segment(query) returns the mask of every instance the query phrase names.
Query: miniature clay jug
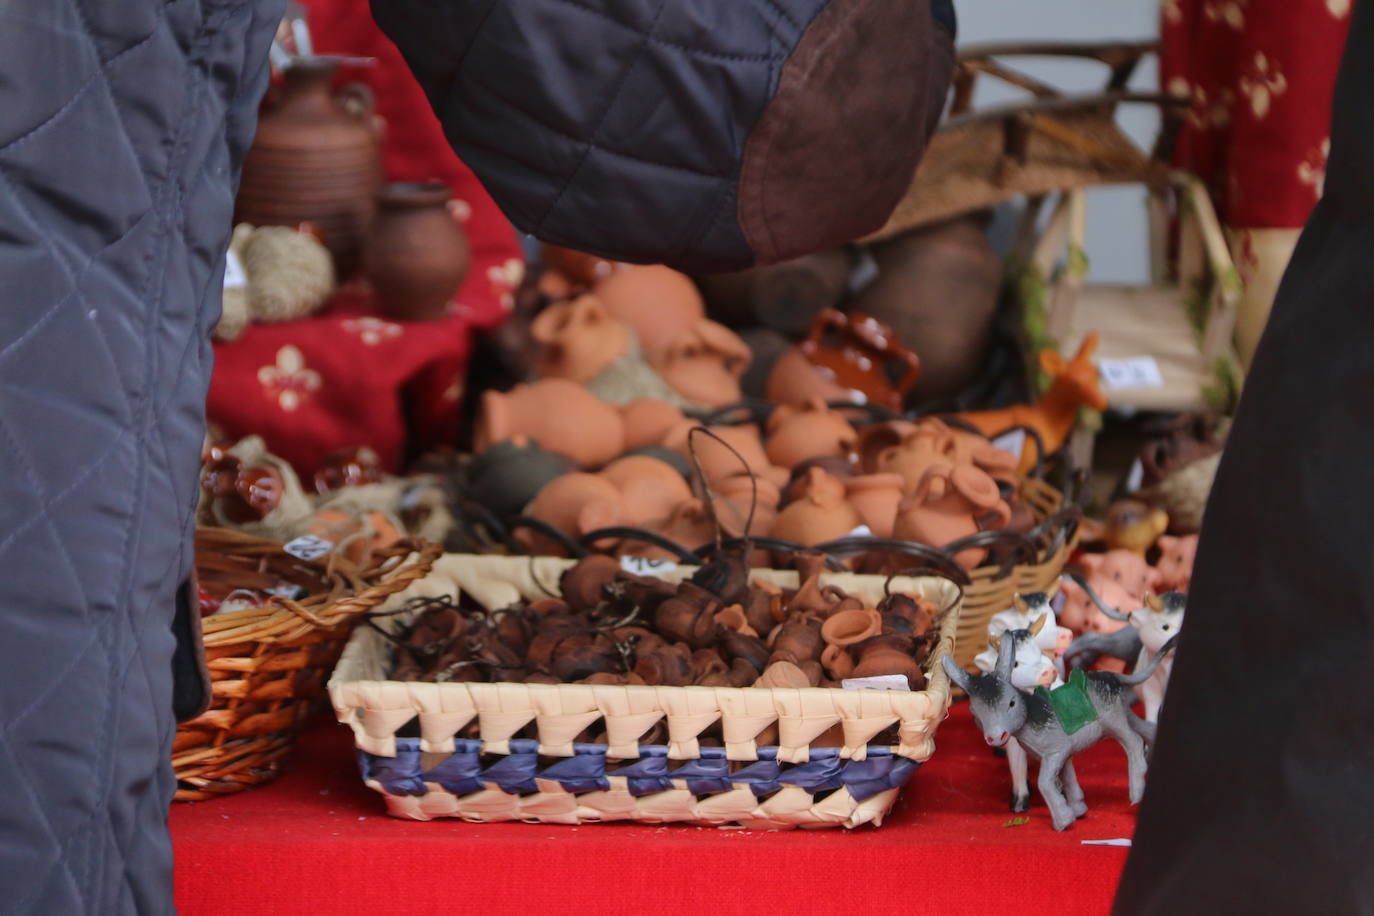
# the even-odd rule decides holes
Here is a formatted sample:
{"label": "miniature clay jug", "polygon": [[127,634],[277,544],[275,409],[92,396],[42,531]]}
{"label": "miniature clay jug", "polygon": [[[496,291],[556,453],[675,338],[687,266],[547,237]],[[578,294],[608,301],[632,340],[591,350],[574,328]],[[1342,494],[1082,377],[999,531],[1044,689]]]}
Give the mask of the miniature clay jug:
{"label": "miniature clay jug", "polygon": [[284,69],[280,95],[259,116],[256,134],[244,161],[235,207],[235,223],[295,226],[307,221],[317,229],[335,261],[336,275],[346,279],[356,267],[363,239],[374,212],[376,193],[381,183],[380,139],[371,92],[363,84],[349,84],[336,91],[332,86],[337,64],[328,58],[300,58]]}
{"label": "miniature clay jug", "polygon": [[[710,511],[701,499],[692,497],[683,500],[676,505],[665,519],[658,523],[647,527],[678,545],[690,550],[695,550],[712,542],[716,535],[716,527]],[[621,550],[621,555],[653,559],[678,560],[677,555],[654,545],[627,539]]]}
{"label": "miniature clay jug", "polygon": [[585,295],[571,301],[553,304],[537,315],[531,324],[531,332],[541,346],[534,365],[538,377],[559,377],[582,383],[588,382],[629,352],[631,344],[627,325],[613,317],[596,297]]}
{"label": "miniature clay jug", "polygon": [[685,420],[669,430],[662,443],[691,461],[694,450],[704,476],[709,481],[715,481],[748,471],[766,478],[779,485],[787,481],[786,471],[771,465],[764,450],[758,428],[752,424],[711,426],[708,430],[726,444],[706,434],[692,434],[691,430],[703,426],[698,421]]}
{"label": "miniature clay jug", "polygon": [[844,483],[819,468],[812,468],[808,473],[801,495],[794,501],[783,508],[773,526],[772,536],[812,546],[845,536],[864,523],[858,511],[846,501]]}
{"label": "miniature clay jug", "polygon": [[704,303],[694,283],[685,275],[661,265],[630,266],[612,271],[593,286],[592,291],[612,315],[629,325],[634,331],[646,355],[652,360],[705,317]]}
{"label": "miniature clay jug", "polygon": [[897,444],[879,448],[879,443],[887,441],[891,434],[881,438],[875,434],[864,444],[871,454],[877,448],[873,463],[874,471],[881,473],[895,473],[903,478],[905,489],[911,493],[917,486],[931,467],[947,467],[957,465],[956,454],[957,445],[954,436],[945,424],[933,419],[914,424],[903,424],[903,436]]}
{"label": "miniature clay jug", "polygon": [[[970,466],[947,467],[938,465],[928,469],[914,493],[901,504],[894,527],[894,536],[939,548],[981,530],[1004,527],[1010,519],[1010,509],[1002,497],[995,481],[984,472]],[[967,569],[976,568],[987,556],[985,548],[972,548],[958,552],[954,559]]]}
{"label": "miniature clay jug", "polygon": [[859,643],[879,634],[882,629],[882,616],[875,610],[870,608],[839,610],[829,616],[821,626],[821,636],[828,646],[845,647]]}
{"label": "miniature clay jug", "polygon": [[509,439],[493,443],[473,459],[468,469],[468,490],[476,500],[501,519],[520,514],[546,484],[558,477],[575,470],[576,464],[567,457],[549,452],[525,435],[520,434]]}
{"label": "miniature clay jug", "polygon": [[678,407],[664,400],[646,397],[633,400],[619,407],[625,426],[625,447],[628,451],[660,445],[670,430],[687,419]]}
{"label": "miniature clay jug", "polygon": [[685,478],[672,467],[661,461],[647,456],[630,456],[617,459],[600,471],[599,475],[613,484],[621,493],[627,524],[638,526],[649,525],[667,520],[678,505],[691,498],[692,494]]}
{"label": "miniature clay jug", "polygon": [[[905,396],[915,384],[920,375],[920,362],[915,353],[903,346],[888,327],[870,316],[827,309],[818,316],[807,339],[799,346],[800,354],[810,366],[812,373],[834,384],[846,393],[842,399],[855,403],[873,403],[900,411]],[[770,378],[770,396],[784,403],[807,399],[811,394],[786,390],[782,379],[775,388]]]}
{"label": "miniature clay jug", "polygon": [[[623,524],[626,518],[622,495],[611,482],[599,476],[586,473],[573,473],[559,477],[543,487],[527,509],[526,514],[547,523],[573,538],[604,527]],[[517,537],[529,542],[546,540],[525,529],[517,532]]]}
{"label": "miniature clay jug", "polygon": [[[756,536],[768,533],[773,529],[778,513],[778,506],[781,500],[781,493],[777,485],[768,480],[750,475],[739,474],[714,481],[712,487],[714,498],[713,504],[718,521],[725,534],[731,537],[744,536],[747,521],[750,535]],[[753,509],[752,523],[749,519],[751,505]]]}
{"label": "miniature clay jug", "polygon": [[882,676],[899,675],[907,677],[909,687],[916,691],[923,682],[923,675],[909,648],[909,640],[898,637],[878,636],[869,640],[858,649],[859,656],[857,664],[849,676],[856,679]]}
{"label": "miniature clay jug", "polygon": [[554,378],[517,386],[509,392],[483,392],[474,427],[474,449],[480,451],[495,443],[523,434],[537,441],[548,451],[567,456],[583,468],[597,467],[613,459],[624,450],[624,423],[619,412],[573,381]]}
{"label": "miniature clay jug", "polygon": [[452,192],[443,181],[389,184],[379,193],[377,213],[367,233],[363,256],[365,273],[377,297],[378,308],[388,316],[401,320],[436,320],[444,317],[471,264],[471,253],[466,236],[447,206]]}
{"label": "miniature clay jug", "polygon": [[857,510],[864,523],[878,538],[892,538],[898,509],[903,498],[904,479],[899,475],[878,473],[851,477],[845,481],[846,492],[849,503]]}
{"label": "miniature clay jug", "polygon": [[812,399],[799,406],[783,404],[775,408],[769,418],[766,452],[771,463],[789,469],[810,458],[823,457],[836,457],[849,458],[857,442],[857,435],[852,425],[837,412],[829,410],[821,399]]}
{"label": "miniature clay jug", "polygon": [[853,392],[841,385],[831,376],[820,373],[805,355],[800,345],[789,347],[778,355],[766,380],[763,393],[767,400],[780,404],[805,402],[812,399],[819,399],[826,403],[837,402],[855,402]]}
{"label": "miniature clay jug", "polygon": [[738,336],[722,325],[702,319],[682,332],[656,351],[650,362],[670,387],[689,402],[706,406],[722,406],[740,401],[742,395],[739,381],[749,363],[751,356],[748,348]]}

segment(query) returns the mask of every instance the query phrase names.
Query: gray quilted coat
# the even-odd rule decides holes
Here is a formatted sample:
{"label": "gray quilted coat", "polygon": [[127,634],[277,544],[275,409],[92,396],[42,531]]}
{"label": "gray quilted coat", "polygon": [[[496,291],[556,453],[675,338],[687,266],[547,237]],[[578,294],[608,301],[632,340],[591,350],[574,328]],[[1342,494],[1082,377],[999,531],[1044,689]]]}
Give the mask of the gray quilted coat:
{"label": "gray quilted coat", "polygon": [[173,593],[186,577],[211,357],[209,331],[216,319],[235,177],[265,84],[266,49],[282,0],[0,0],[0,775],[0,912],[54,915],[171,912],[171,849],[165,826],[173,784],[168,758],[173,729]]}

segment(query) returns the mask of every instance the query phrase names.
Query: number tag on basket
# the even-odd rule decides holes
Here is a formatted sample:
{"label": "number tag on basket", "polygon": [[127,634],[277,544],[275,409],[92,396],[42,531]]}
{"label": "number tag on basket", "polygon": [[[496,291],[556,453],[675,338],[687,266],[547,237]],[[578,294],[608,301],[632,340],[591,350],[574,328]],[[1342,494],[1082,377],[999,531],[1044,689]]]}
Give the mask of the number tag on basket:
{"label": "number tag on basket", "polygon": [[289,554],[301,560],[310,561],[316,560],[328,554],[335,546],[333,542],[310,535],[304,535],[284,545],[283,550]]}
{"label": "number tag on basket", "polygon": [[677,568],[677,564],[672,560],[654,559],[641,557],[623,556],[620,561],[623,570],[633,575],[646,576],[660,576],[673,571]]}
{"label": "number tag on basket", "polygon": [[873,533],[870,527],[865,524],[861,524],[846,534],[844,537],[874,537]]}
{"label": "number tag on basket", "polygon": [[905,675],[887,675],[862,678],[854,678],[841,680],[841,687],[846,690],[857,689],[892,690],[910,692],[910,687],[908,679]]}
{"label": "number tag on basket", "polygon": [[1098,366],[1102,384],[1108,389],[1163,388],[1165,383],[1157,362],[1152,356],[1139,356],[1119,359],[1099,359]]}
{"label": "number tag on basket", "polygon": [[1026,431],[1022,429],[1015,429],[993,439],[991,443],[994,447],[1006,451],[1019,458],[1022,456],[1026,438]]}

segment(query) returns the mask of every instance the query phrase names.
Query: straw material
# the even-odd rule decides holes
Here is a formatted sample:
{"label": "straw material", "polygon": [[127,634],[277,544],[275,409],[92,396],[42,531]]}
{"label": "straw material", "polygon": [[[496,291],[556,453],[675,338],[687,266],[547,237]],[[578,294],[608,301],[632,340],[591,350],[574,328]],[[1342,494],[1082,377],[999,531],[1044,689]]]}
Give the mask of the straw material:
{"label": "straw material", "polygon": [[370,569],[360,570],[337,555],[314,561],[302,561],[284,552],[281,544],[228,529],[202,528],[196,534],[197,578],[209,592],[274,587],[284,580],[304,588],[308,594],[298,600],[274,598],[265,606],[212,615],[201,622],[213,697],[209,710],[180,726],[173,742],[172,762],[179,782],[176,800],[199,800],[236,792],[275,777],[299,727],[317,707],[325,677],[333,667],[357,617],[425,576],[442,548],[410,540],[378,553]]}
{"label": "straw material", "polygon": [[[328,688],[339,720],[353,729],[368,784],[386,797],[390,813],[407,818],[458,817],[474,821],[518,820],[571,824],[617,820],[729,824],[774,828],[878,824],[915,768],[934,752],[933,733],[947,711],[951,687],[939,661],[952,651],[959,618],[959,588],[945,579],[894,577],[890,590],[913,593],[949,609],[929,658],[926,689],[917,692],[872,690],[397,682],[385,680],[389,645],[381,632],[359,627],[347,646]],[[396,608],[412,597],[463,594],[490,610],[549,594],[573,560],[546,558],[454,555],[439,558],[431,574],[388,603]],[[836,573],[822,579],[875,603],[883,597],[887,577]],[[752,578],[789,589],[799,586],[796,572],[755,570]],[[576,737],[598,722],[606,731],[605,745],[576,744]],[[640,738],[661,721],[666,727],[667,745],[639,745]],[[397,633],[414,614],[399,614],[378,620],[380,626]],[[722,747],[703,746],[698,737],[719,722]],[[896,745],[874,747],[867,742],[896,725]],[[760,747],[755,738],[776,725],[777,746]],[[661,576],[673,582],[691,576],[695,567],[679,567]],[[397,731],[417,719],[419,738],[397,738]],[[480,739],[455,737],[476,720]],[[508,755],[503,762],[481,769],[488,755]],[[538,739],[515,737],[532,724]]]}

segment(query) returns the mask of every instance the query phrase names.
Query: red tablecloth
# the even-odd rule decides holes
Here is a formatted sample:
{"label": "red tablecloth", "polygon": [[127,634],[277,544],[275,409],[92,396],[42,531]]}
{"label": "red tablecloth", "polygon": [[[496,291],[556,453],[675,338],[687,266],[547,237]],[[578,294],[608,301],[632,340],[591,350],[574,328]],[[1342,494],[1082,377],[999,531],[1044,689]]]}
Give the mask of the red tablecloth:
{"label": "red tablecloth", "polygon": [[361,784],[351,751],[351,732],[331,722],[312,729],[300,741],[296,768],[272,785],[220,800],[175,806],[170,820],[176,851],[177,905],[188,916],[457,913],[510,914],[595,912],[599,915],[670,913],[800,913],[1063,914],[1107,913],[1126,849],[1083,845],[1081,841],[1132,836],[1135,816],[1126,796],[1124,753],[1109,740],[1076,759],[1076,768],[1091,811],[1070,830],[1056,834],[1037,795],[1025,825],[1009,826],[1007,765],[984,747],[965,705],[958,705],[937,734],[938,752],[915,775],[881,829],[769,832],[676,826],[590,825],[581,827],[400,821],[385,815],[382,798]]}

